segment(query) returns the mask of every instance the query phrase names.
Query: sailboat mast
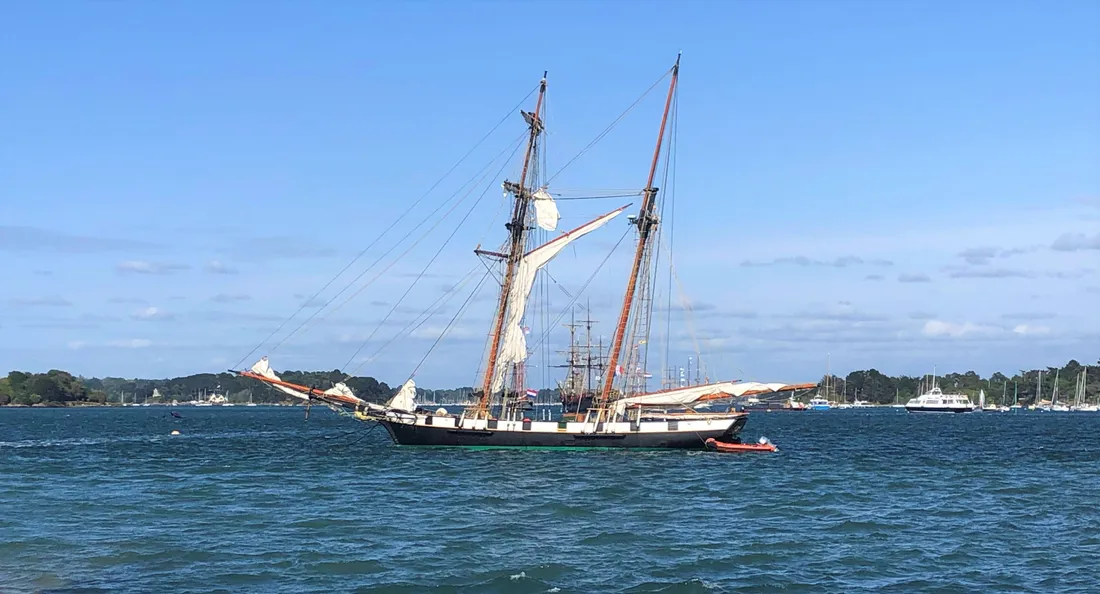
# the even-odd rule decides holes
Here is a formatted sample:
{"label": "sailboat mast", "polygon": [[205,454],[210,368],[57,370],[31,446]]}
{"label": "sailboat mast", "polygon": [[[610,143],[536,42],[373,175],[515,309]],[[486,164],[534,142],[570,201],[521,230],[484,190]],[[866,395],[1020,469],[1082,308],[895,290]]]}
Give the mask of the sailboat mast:
{"label": "sailboat mast", "polygon": [[636,252],[622,307],[612,343],[600,397],[601,401],[605,402],[609,400],[615,374],[619,361],[625,332],[638,283],[638,279],[641,266],[651,248],[651,239],[658,222],[654,214],[658,189],[653,184],[659,161],[669,113],[677,82],[680,57],[679,55],[672,69],[670,84],[660,125],[658,137],[645,189],[640,213],[636,222],[639,232]]}
{"label": "sailboat mast", "polygon": [[492,379],[495,373],[502,331],[507,308],[508,299],[514,280],[516,267],[523,255],[526,242],[527,230],[526,218],[531,197],[526,185],[529,168],[537,145],[538,137],[543,128],[540,118],[546,87],[546,72],[544,72],[534,113],[530,114],[522,112],[530,127],[530,133],[520,178],[518,184],[505,183],[505,187],[513,191],[515,198],[512,219],[506,226],[510,233],[510,245],[506,260],[506,269],[491,334],[491,343],[482,387],[483,391],[479,408],[487,409],[491,395]]}

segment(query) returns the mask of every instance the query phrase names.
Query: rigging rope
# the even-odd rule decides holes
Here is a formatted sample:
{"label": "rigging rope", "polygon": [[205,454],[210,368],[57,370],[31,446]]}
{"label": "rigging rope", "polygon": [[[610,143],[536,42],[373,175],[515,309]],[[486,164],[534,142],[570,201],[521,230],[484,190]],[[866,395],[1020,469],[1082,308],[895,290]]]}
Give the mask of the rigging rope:
{"label": "rigging rope", "polygon": [[[467,193],[457,200],[445,214],[440,218],[404,251],[388,264],[372,278],[337,306],[327,311],[318,320],[323,320],[346,305],[376,281],[399,261],[414,249],[436,229],[457,208],[488,175],[487,167],[485,173],[480,180],[472,184]],[[301,330],[346,291],[351,287],[402,243],[398,242],[392,246],[354,279],[338,292],[293,331],[281,340],[272,350],[279,347]],[[414,227],[413,232],[418,229],[447,204],[444,203]],[[504,150],[490,162],[489,166],[496,162],[508,149]],[[512,154],[519,148],[518,143]],[[458,192],[451,196],[452,200]],[[517,142],[523,141],[521,137]]]}
{"label": "rigging rope", "polygon": [[234,368],[238,367],[284,328],[290,321],[296,317],[315,299],[380,241],[407,216],[494,133],[510,117],[521,107],[540,86],[536,85],[531,91],[510,110],[480,139],[442,176],[433,183],[431,187],[418,198],[392,223],[373,241],[357,255],[338,273],[311,297],[303,302],[297,311],[284,321],[236,364]]}
{"label": "rigging rope", "polygon": [[[349,366],[382,326],[396,310],[403,301],[416,286],[455,236],[461,227],[471,215],[488,192],[489,187],[486,187],[474,202],[459,222],[455,224],[451,232],[432,257],[401,296],[386,315],[378,324],[368,337],[352,356],[344,367]],[[501,174],[516,151],[513,151],[512,155],[505,161],[503,166],[498,170],[494,179]]]}
{"label": "rigging rope", "polygon": [[673,71],[670,69],[656,81],[623,112],[606,128],[576,155],[572,158],[554,174],[547,179],[545,183],[547,185],[573,163],[604,138],[619,122]]}
{"label": "rigging rope", "polygon": [[456,321],[460,318],[479,291],[482,285],[489,275],[484,274],[478,284],[463,303],[440,335],[433,343],[424,356],[411,373],[410,377],[414,376],[440,342],[447,334]]}
{"label": "rigging rope", "polygon": [[675,200],[675,176],[678,123],[678,90],[674,97],[673,110],[673,116],[671,124],[668,163],[671,163],[672,177],[672,186],[667,185],[668,171],[666,166],[665,181],[661,182],[670,189],[667,193],[668,199],[662,202],[662,218],[664,218],[664,208],[668,205],[670,212],[668,225],[668,242],[667,246],[669,266],[669,272],[667,288],[668,302],[666,306],[666,335],[665,346],[662,363],[662,374],[668,370],[670,362],[670,350],[672,341],[671,326],[672,309],[671,305],[673,278],[674,274],[673,261]]}
{"label": "rigging rope", "polygon": [[460,282],[455,284],[450,290],[442,294],[427,308],[412,320],[401,330],[382,345],[378,347],[375,351],[357,366],[348,372],[348,377],[352,377],[365,363],[372,361],[391,344],[401,338],[410,336],[431,318],[442,312],[444,307],[473,277],[479,267],[474,267]]}
{"label": "rigging rope", "polygon": [[573,306],[594,279],[625,239],[630,232],[631,229],[629,225],[617,242],[582,286],[575,297],[573,297],[567,306],[541,336],[539,341],[535,345],[532,350],[539,348],[545,341],[549,339],[550,330],[557,325],[564,316]]}
{"label": "rigging rope", "polygon": [[615,194],[592,196],[564,197],[560,196],[555,199],[558,201],[596,200],[616,198],[636,197],[642,194],[642,191],[638,191],[633,193],[623,194]]}

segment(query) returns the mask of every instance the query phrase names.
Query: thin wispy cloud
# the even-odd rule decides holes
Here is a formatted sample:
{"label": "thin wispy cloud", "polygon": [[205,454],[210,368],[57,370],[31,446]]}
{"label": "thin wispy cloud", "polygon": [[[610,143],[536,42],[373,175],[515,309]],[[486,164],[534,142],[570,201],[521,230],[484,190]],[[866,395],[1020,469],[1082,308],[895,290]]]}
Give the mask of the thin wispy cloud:
{"label": "thin wispy cloud", "polygon": [[856,256],[843,256],[830,260],[821,260],[803,256],[795,256],[791,257],[782,257],[767,261],[743,261],[740,265],[744,267],[761,267],[791,265],[805,267],[826,267],[843,268],[860,265],[881,266],[893,266],[893,261],[882,259],[866,259]]}
{"label": "thin wispy cloud", "polygon": [[222,248],[219,252],[241,261],[261,261],[283,259],[303,259],[326,258],[336,255],[336,250],[318,243],[307,235],[296,237],[270,237],[243,239]]}
{"label": "thin wispy cloud", "polygon": [[108,302],[118,304],[142,304],[147,303],[145,299],[137,297],[120,296],[118,297],[112,297],[108,299]]}
{"label": "thin wispy cloud", "polygon": [[204,268],[205,271],[212,274],[218,274],[229,275],[236,274],[240,271],[234,267],[228,265],[218,260],[209,261]]}
{"label": "thin wispy cloud", "polygon": [[141,349],[151,347],[153,344],[151,340],[140,338],[132,338],[130,339],[125,339],[106,341],[105,346],[114,348],[137,349]]}
{"label": "thin wispy cloud", "polygon": [[905,283],[927,283],[931,282],[931,278],[925,274],[902,274],[897,277],[898,282]]}
{"label": "thin wispy cloud", "polygon": [[1015,334],[1026,336],[1045,335],[1050,333],[1051,329],[1046,326],[1025,324],[1021,324],[1014,327],[1012,331]]}
{"label": "thin wispy cloud", "polygon": [[999,268],[978,268],[976,269],[968,269],[956,270],[949,273],[951,278],[962,279],[993,279],[1016,278],[1031,278],[1035,275],[1030,272],[1022,270]]}
{"label": "thin wispy cloud", "polygon": [[172,319],[174,316],[168,312],[158,307],[146,307],[135,312],[130,316],[136,320],[150,321],[157,320],[165,320]]}
{"label": "thin wispy cloud", "polygon": [[82,254],[153,249],[159,247],[154,244],[124,239],[105,238],[77,235],[40,228],[24,226],[0,226],[0,251],[19,252],[54,252],[68,254]]}
{"label": "thin wispy cloud", "polygon": [[1079,270],[1057,271],[1047,272],[1045,276],[1049,278],[1064,279],[1079,279],[1089,275],[1093,272],[1092,269],[1077,269]]}
{"label": "thin wispy cloud", "polygon": [[962,251],[956,255],[965,260],[968,264],[980,266],[989,264],[992,259],[997,258],[1006,258],[1036,251],[1039,248],[1033,247],[1002,248],[990,246],[970,248]]}
{"label": "thin wispy cloud", "polygon": [[213,296],[210,300],[217,303],[230,303],[234,302],[247,301],[253,299],[250,295],[242,293],[233,293],[231,294],[218,294]]}
{"label": "thin wispy cloud", "polygon": [[19,298],[14,298],[7,301],[8,305],[18,308],[47,307],[67,307],[73,305],[71,301],[59,296],[41,296],[43,297]]}
{"label": "thin wispy cloud", "polygon": [[964,322],[960,323],[940,320],[928,320],[923,326],[921,332],[924,336],[933,337],[948,337],[955,338],[979,334],[977,335],[994,333],[1000,331],[999,328],[968,322]]}
{"label": "thin wispy cloud", "polygon": [[1046,312],[1019,312],[1017,313],[1006,313],[1001,315],[1001,318],[1007,320],[1013,320],[1028,321],[1052,319],[1056,317],[1056,313]]}
{"label": "thin wispy cloud", "polygon": [[1100,233],[1091,236],[1081,233],[1068,233],[1062,235],[1052,243],[1051,248],[1056,251],[1069,252],[1088,250],[1100,250]]}
{"label": "thin wispy cloud", "polygon": [[132,260],[119,263],[115,269],[121,274],[133,274],[166,275],[184,271],[189,269],[189,265],[174,263],[154,262],[139,260]]}

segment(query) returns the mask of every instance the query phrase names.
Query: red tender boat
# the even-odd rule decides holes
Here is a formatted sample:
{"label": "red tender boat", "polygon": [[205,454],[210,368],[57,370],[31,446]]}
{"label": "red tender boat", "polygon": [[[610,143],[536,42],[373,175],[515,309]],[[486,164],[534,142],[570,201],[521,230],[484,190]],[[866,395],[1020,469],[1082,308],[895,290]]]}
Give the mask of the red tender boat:
{"label": "red tender boat", "polygon": [[708,450],[726,453],[753,452],[776,452],[779,448],[763,437],[759,443],[732,443],[719,441],[713,438],[709,438],[705,441],[705,445]]}

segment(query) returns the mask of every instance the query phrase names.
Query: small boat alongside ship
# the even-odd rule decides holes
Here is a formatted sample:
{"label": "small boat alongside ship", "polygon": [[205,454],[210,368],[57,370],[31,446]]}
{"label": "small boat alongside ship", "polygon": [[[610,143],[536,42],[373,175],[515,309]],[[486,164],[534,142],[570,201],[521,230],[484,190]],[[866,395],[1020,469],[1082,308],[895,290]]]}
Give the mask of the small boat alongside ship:
{"label": "small boat alongside ship", "polygon": [[724,453],[777,452],[778,448],[765,437],[761,437],[757,443],[726,442],[718,441],[712,438],[705,440],[705,447],[709,450]]}

